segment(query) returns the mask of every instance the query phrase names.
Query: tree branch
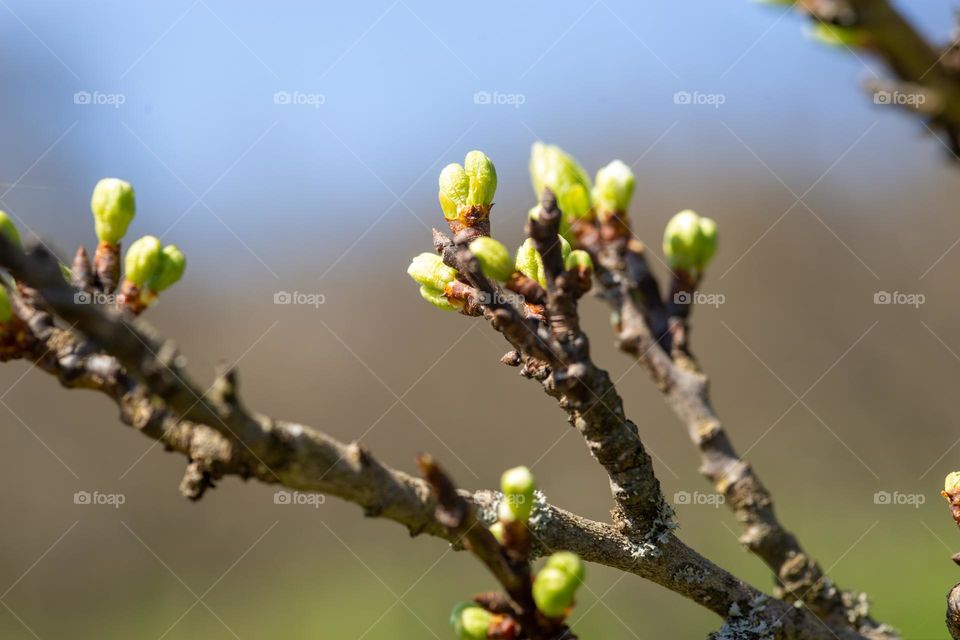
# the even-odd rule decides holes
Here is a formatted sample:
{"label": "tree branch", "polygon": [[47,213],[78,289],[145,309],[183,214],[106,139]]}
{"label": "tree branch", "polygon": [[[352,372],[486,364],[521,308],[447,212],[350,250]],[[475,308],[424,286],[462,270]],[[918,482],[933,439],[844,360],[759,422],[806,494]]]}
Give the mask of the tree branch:
{"label": "tree branch", "polygon": [[[247,413],[240,404],[235,373],[222,374],[209,395],[199,394],[200,411],[183,402],[187,391],[198,392],[172,355],[172,348],[147,335],[143,326],[98,305],[77,305],[73,299],[74,289],[63,281],[56,259],[42,248],[24,254],[0,236],[0,263],[34,290],[27,299],[16,299],[16,312],[30,332],[23,337],[21,355],[58,378],[66,387],[93,389],[108,395],[119,405],[121,420],[190,459],[183,489],[188,497],[196,498],[215,481],[230,474],[305,491],[323,492],[359,504],[367,515],[387,518],[404,525],[414,535],[425,533],[454,542],[462,537],[435,519],[437,505],[428,483],[380,464],[361,444],[345,444],[306,426]],[[705,559],[668,532],[662,541],[659,554],[646,553],[646,548],[609,525],[593,522],[539,501],[530,520],[534,555],[561,549],[577,552],[587,561],[603,564],[649,579],[712,610],[733,625],[741,617],[762,621],[769,637],[802,640],[863,638],[850,629],[829,628],[805,611],[766,596]],[[459,493],[477,507],[481,521],[493,522],[500,496],[493,492]],[[52,318],[36,306],[42,303],[93,341],[80,340],[73,332],[56,327]],[[213,417],[209,424],[192,418],[197,415]],[[107,352],[98,353],[93,343]]]}
{"label": "tree branch", "polygon": [[645,366],[701,454],[701,472],[710,480],[743,525],[742,543],[765,562],[777,577],[781,596],[789,602],[802,602],[832,626],[850,625],[869,638],[897,638],[892,629],[873,620],[869,614],[864,594],[840,591],[801,546],[795,536],[782,526],[774,511],[772,497],[748,463],[740,458],[709,400],[709,382],[688,347],[686,322],[690,306],[674,304],[673,292],[680,290],[692,291],[696,283],[676,274],[669,301],[661,300],[658,286],[646,262],[643,243],[630,236],[627,221],[616,219],[597,228],[580,228],[579,243],[593,255],[602,287],[602,294],[614,311],[614,327],[619,348]]}

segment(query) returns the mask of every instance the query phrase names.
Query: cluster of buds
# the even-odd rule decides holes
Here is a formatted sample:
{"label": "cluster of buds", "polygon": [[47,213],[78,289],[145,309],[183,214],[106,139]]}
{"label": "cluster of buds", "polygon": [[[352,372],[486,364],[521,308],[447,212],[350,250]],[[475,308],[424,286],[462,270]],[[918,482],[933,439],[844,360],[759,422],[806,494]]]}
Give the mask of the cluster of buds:
{"label": "cluster of buds", "polygon": [[444,264],[442,258],[435,254],[424,252],[414,258],[407,270],[408,275],[420,285],[420,294],[425,300],[441,310],[452,311],[460,311],[463,307],[463,301],[457,298],[451,288],[456,287],[458,271]]}
{"label": "cluster of buds", "polygon": [[663,241],[663,250],[669,266],[676,272],[687,274],[695,280],[699,278],[714,255],[717,247],[717,225],[712,219],[701,216],[692,210],[685,210],[676,214],[666,225]]}
{"label": "cluster of buds", "polygon": [[[535,196],[538,200],[546,187],[556,195],[558,206],[565,216],[561,221],[561,234],[567,235],[572,225],[581,220],[591,220],[594,214],[589,176],[572,157],[557,146],[537,142],[532,145],[530,164],[530,173]],[[536,207],[530,213],[536,215]]]}
{"label": "cluster of buds", "polygon": [[[519,248],[516,255],[515,267],[517,271],[537,282],[542,286],[546,286],[543,260],[532,239],[528,238]],[[588,252],[581,250],[572,250],[570,243],[562,236],[558,236],[557,240],[560,244],[565,269],[574,270],[586,277],[588,282],[593,270],[593,262]]]}
{"label": "cluster of buds", "polygon": [[494,164],[483,152],[475,150],[467,153],[463,165],[453,163],[446,166],[442,171],[439,178],[439,201],[444,215],[454,235],[466,230],[470,231],[472,237],[488,236],[490,231],[489,216],[497,186],[497,176]]}
{"label": "cluster of buds", "polygon": [[539,611],[548,618],[563,618],[567,616],[574,605],[576,591],[583,582],[585,577],[585,569],[583,561],[576,553],[562,551],[553,554],[548,558],[544,567],[537,573],[533,585],[533,597]]}
{"label": "cluster of buds", "polygon": [[[503,495],[498,507],[497,520],[489,529],[509,556],[524,563],[528,562],[530,535],[527,527],[535,506],[536,480],[527,467],[520,466],[505,471],[501,477],[501,488]],[[536,608],[534,617],[550,629],[562,629],[564,620],[574,605],[575,593],[585,577],[584,562],[573,552],[562,551],[552,554],[533,579],[530,595]],[[450,623],[460,640],[488,640],[518,637],[516,623],[510,620],[503,607],[491,606],[490,594],[484,594],[472,602],[462,602],[456,605],[451,615]]]}
{"label": "cluster of buds", "polygon": [[159,293],[167,289],[181,279],[185,270],[186,262],[184,254],[174,245],[163,246],[155,236],[144,236],[130,245],[125,257],[125,276],[118,299],[121,305],[138,314],[156,302]]}

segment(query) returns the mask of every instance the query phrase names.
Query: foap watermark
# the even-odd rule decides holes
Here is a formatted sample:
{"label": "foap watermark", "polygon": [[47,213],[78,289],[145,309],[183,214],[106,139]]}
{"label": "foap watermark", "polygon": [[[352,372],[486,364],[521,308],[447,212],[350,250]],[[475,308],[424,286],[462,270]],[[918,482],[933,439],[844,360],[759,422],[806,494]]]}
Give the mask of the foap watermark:
{"label": "foap watermark", "polygon": [[296,91],[288,91],[283,90],[273,93],[273,102],[275,105],[294,106],[307,106],[317,108],[326,103],[326,96],[321,93],[311,93]]}
{"label": "foap watermark", "polygon": [[674,303],[680,305],[688,305],[695,304],[699,306],[712,306],[716,308],[725,303],[725,295],[720,293],[705,293],[698,291],[692,292],[683,291],[674,293]]}
{"label": "foap watermark", "polygon": [[717,108],[726,103],[726,96],[722,93],[706,93],[698,91],[688,92],[690,91],[680,91],[673,94],[673,103],[679,105],[710,106]]}
{"label": "foap watermark", "polygon": [[705,493],[697,491],[692,492],[682,491],[677,491],[672,498],[675,505],[686,505],[709,506],[718,508],[725,503],[725,498],[723,495],[711,493]]}
{"label": "foap watermark", "polygon": [[918,508],[924,504],[926,500],[926,496],[921,493],[902,493],[898,491],[889,492],[887,491],[877,491],[872,498],[875,505],[910,506]]}
{"label": "foap watermark", "polygon": [[273,294],[274,305],[312,306],[317,308],[325,303],[325,295],[320,293],[307,293],[296,291],[291,292],[285,291],[279,291]]}
{"label": "foap watermark", "polygon": [[519,306],[523,304],[525,300],[524,296],[510,291],[502,291],[498,290],[492,294],[480,291],[473,297],[477,304],[488,305],[495,303],[498,304],[510,304],[515,306]]}
{"label": "foap watermark", "polygon": [[878,105],[891,105],[916,107],[925,104],[927,97],[924,92],[914,92],[895,90],[879,90],[873,93],[874,103]]}
{"label": "foap watermark", "polygon": [[273,497],[274,504],[281,505],[309,506],[314,508],[318,508],[325,503],[326,496],[322,494],[312,493],[304,493],[297,491],[277,491]]}
{"label": "foap watermark", "polygon": [[527,102],[525,94],[519,93],[507,93],[496,91],[478,91],[473,94],[473,102],[477,105],[506,106],[510,106],[514,108],[518,108]]}
{"label": "foap watermark", "polygon": [[124,494],[118,493],[103,493],[99,491],[77,491],[73,496],[73,504],[80,505],[111,506],[117,509],[126,502],[126,498]]}
{"label": "foap watermark", "polygon": [[79,291],[74,294],[74,303],[80,305],[98,304],[103,305],[116,305],[118,298],[116,294],[109,294],[97,291],[90,292],[86,291]]}
{"label": "foap watermark", "polygon": [[118,108],[126,103],[126,96],[122,93],[109,93],[97,91],[88,91],[82,90],[73,93],[73,102],[75,105],[88,106],[110,106],[114,108]]}
{"label": "foap watermark", "polygon": [[873,302],[877,305],[902,305],[911,306],[918,308],[925,303],[925,295],[921,293],[908,293],[896,291],[892,292],[884,291],[879,291],[874,294]]}

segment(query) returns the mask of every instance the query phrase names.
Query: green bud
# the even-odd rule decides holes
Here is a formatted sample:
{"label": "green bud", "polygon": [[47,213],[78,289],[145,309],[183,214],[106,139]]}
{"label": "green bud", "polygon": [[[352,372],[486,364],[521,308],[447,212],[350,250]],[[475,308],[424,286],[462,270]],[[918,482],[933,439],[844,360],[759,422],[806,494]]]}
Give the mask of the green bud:
{"label": "green bud", "polygon": [[407,270],[408,275],[419,284],[436,290],[443,291],[449,283],[456,279],[457,275],[456,270],[444,264],[442,258],[435,253],[424,252],[413,259]]}
{"label": "green bud", "polygon": [[692,210],[686,210],[678,213],[669,221],[665,229],[663,244],[663,248],[669,267],[698,273],[702,272],[714,255],[717,247],[717,224],[711,219],[702,217]]}
{"label": "green bud", "polygon": [[153,291],[158,293],[167,289],[181,279],[185,270],[186,264],[186,260],[184,255],[176,245],[167,245],[162,251],[160,259],[160,263],[154,278],[148,283],[148,287]]}
{"label": "green bud", "polygon": [[439,178],[439,199],[442,210],[446,219],[451,220],[456,219],[461,208],[467,206],[470,190],[470,179],[463,167],[455,162],[446,166],[442,171]]}
{"label": "green bud", "polygon": [[585,566],[580,556],[575,553],[567,551],[560,551],[550,556],[547,561],[545,567],[558,569],[576,579],[578,584],[583,582],[585,578]]}
{"label": "green bud", "polygon": [[532,239],[528,238],[519,248],[516,256],[515,269],[545,287],[545,281],[544,268],[542,258],[538,252]]}
{"label": "green bud", "polygon": [[502,504],[506,504],[513,517],[511,519],[523,522],[527,521],[532,511],[534,499],[534,493],[536,486],[534,476],[527,467],[521,466],[507,470],[501,477],[501,488],[504,494]]}
{"label": "green bud", "polygon": [[443,291],[424,285],[419,288],[421,297],[439,309],[447,311],[458,311],[463,308],[463,302],[456,300],[451,300],[447,298]]}
{"label": "green bud", "polygon": [[473,602],[461,602],[455,606],[450,618],[450,623],[460,640],[486,640],[488,636],[488,631],[493,617],[492,614]]}
{"label": "green bud", "polygon": [[99,181],[94,189],[91,201],[91,207],[95,220],[95,227],[98,238],[103,242],[114,244],[119,243],[125,234],[135,215],[135,199],[133,187],[127,182],[114,178],[106,178]]}
{"label": "green bud", "polygon": [[125,278],[139,287],[145,287],[156,276],[161,263],[163,253],[160,241],[155,236],[144,236],[131,244],[126,253],[125,260]]}
{"label": "green bud", "polygon": [[554,193],[567,224],[574,219],[587,217],[592,207],[590,192],[590,178],[576,161],[557,146],[535,142],[532,147],[530,165],[531,179],[535,194],[538,199],[546,187]]}
{"label": "green bud", "polygon": [[464,169],[469,178],[469,186],[468,205],[490,205],[493,201],[497,185],[497,174],[493,163],[482,151],[472,150],[465,156]]}
{"label": "green bud", "polygon": [[564,264],[566,263],[566,261],[571,253],[572,248],[569,242],[562,236],[558,236],[561,246],[561,253]]}
{"label": "green bud", "polygon": [[944,493],[952,493],[960,490],[960,472],[952,472],[946,476],[944,484]]}
{"label": "green bud", "polygon": [[569,270],[580,269],[592,272],[593,270],[593,266],[592,259],[588,252],[581,250],[576,250],[571,252],[565,260],[565,268]]}
{"label": "green bud", "polygon": [[8,214],[4,211],[0,211],[0,234],[4,235],[8,240],[18,247],[21,247],[21,240],[19,232]]}
{"label": "green bud", "polygon": [[635,177],[630,167],[620,160],[615,160],[597,172],[595,185],[592,192],[593,198],[598,210],[601,215],[622,214],[626,212],[633,194],[635,186]]}
{"label": "green bud", "polygon": [[485,275],[501,283],[509,280],[515,270],[514,265],[509,252],[505,245],[490,237],[481,237],[472,241],[469,246],[470,250],[480,263],[481,269]]}
{"label": "green bud", "polygon": [[811,27],[810,35],[812,38],[830,46],[839,48],[848,49],[867,46],[870,40],[869,32],[859,27],[845,27],[833,25],[819,21]]}
{"label": "green bud", "polygon": [[490,526],[489,529],[490,532],[499,543],[503,544],[504,529],[504,525],[501,521],[497,521]]}
{"label": "green bud", "polygon": [[10,321],[13,317],[13,312],[7,288],[4,286],[0,286],[0,323],[5,323]]}
{"label": "green bud", "polygon": [[540,205],[538,204],[530,208],[528,212],[528,218],[531,220],[539,220]]}
{"label": "green bud", "polygon": [[713,219],[705,217],[700,217],[700,230],[703,242],[700,257],[702,264],[701,269],[705,268],[713,258],[717,250],[718,234],[717,224]]}
{"label": "green bud", "polygon": [[579,583],[575,577],[560,569],[548,566],[542,569],[536,576],[532,590],[533,597],[538,610],[546,616],[552,618],[561,618],[565,616],[568,609],[573,605],[575,593]]}
{"label": "green bud", "polygon": [[445,218],[449,220],[457,219],[462,208],[477,205],[488,206],[492,203],[497,185],[497,176],[493,162],[482,152],[475,150],[467,153],[463,167],[456,163],[449,164],[442,170],[439,180],[439,199]]}

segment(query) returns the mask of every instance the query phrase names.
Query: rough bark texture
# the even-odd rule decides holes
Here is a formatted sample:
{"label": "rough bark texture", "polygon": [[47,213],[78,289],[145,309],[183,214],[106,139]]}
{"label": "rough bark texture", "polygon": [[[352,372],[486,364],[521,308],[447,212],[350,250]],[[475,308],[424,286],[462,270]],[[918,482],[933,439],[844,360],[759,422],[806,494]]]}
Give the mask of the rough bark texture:
{"label": "rough bark texture", "polygon": [[[870,618],[867,598],[861,593],[840,591],[801,546],[796,537],[781,524],[774,511],[772,497],[750,465],[739,456],[709,400],[709,383],[689,349],[686,325],[690,310],[689,305],[676,305],[673,295],[665,301],[646,261],[642,243],[622,232],[628,225],[626,220],[619,219],[596,227],[582,226],[578,231],[579,243],[593,255],[601,285],[601,294],[614,310],[614,327],[619,348],[644,365],[687,431],[701,456],[701,472],[710,480],[743,525],[741,542],[771,568],[778,581],[778,595],[788,602],[803,603],[825,622],[833,626],[847,625],[870,638],[896,638],[896,632]],[[674,282],[669,291],[693,291],[698,283],[686,274],[674,274]]]}

